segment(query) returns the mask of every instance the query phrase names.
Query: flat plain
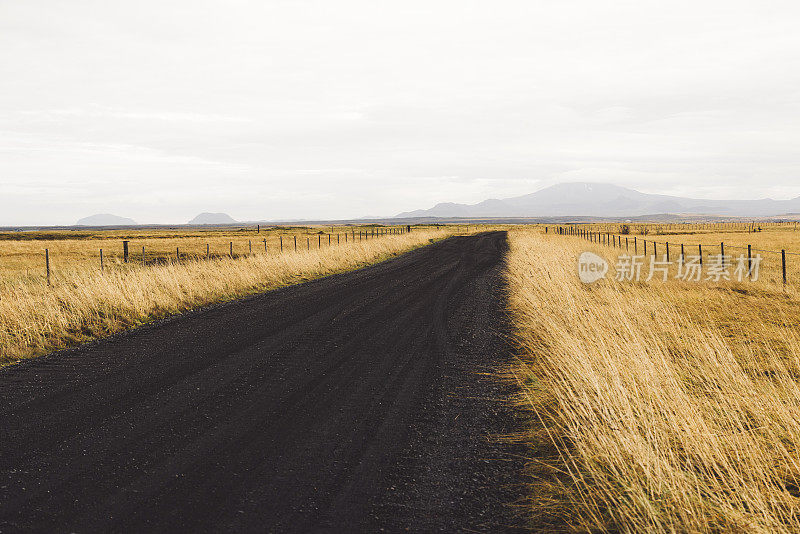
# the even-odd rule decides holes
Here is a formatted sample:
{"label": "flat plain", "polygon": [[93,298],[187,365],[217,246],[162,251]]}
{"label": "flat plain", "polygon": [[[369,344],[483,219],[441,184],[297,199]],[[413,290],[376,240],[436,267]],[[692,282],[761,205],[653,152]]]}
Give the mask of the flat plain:
{"label": "flat plain", "polygon": [[[317,228],[133,235],[126,233],[0,241],[0,259],[6,259],[0,291],[0,332],[6,363],[71,345],[75,349],[9,366],[2,372],[3,426],[9,431],[2,458],[6,505],[0,514],[7,529],[44,529],[61,524],[109,530],[201,527],[242,528],[270,525],[278,530],[339,529],[622,532],[799,532],[800,516],[800,234],[793,223],[769,224],[536,225],[417,228],[409,233],[354,238],[353,229]],[[748,244],[752,255],[762,255],[758,275],[737,280],[729,264],[730,279],[707,276],[716,254],[747,255]],[[577,259],[588,250],[609,261],[607,278],[585,285],[578,278]],[[695,280],[678,279],[678,273],[701,244],[705,271]],[[622,257],[643,255],[640,280],[614,276]],[[646,278],[651,261],[663,260],[670,242],[668,277]],[[50,286],[42,272],[42,248],[53,250]],[[140,516],[142,498],[164,503],[149,517]],[[121,261],[121,239],[131,240],[129,264]],[[783,282],[780,250],[787,253],[787,283]],[[112,250],[101,273],[98,249]],[[148,257],[135,256],[142,242]]]}

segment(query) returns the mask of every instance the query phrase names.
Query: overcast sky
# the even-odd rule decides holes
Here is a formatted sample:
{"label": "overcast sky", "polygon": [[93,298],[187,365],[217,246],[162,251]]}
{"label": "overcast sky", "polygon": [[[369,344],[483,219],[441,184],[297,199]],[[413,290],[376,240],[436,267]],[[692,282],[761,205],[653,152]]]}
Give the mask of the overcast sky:
{"label": "overcast sky", "polygon": [[185,222],[201,211],[223,211],[238,219],[337,218],[392,214],[445,201],[470,202],[524,194],[563,181],[611,182],[649,192],[713,198],[789,198],[800,195],[800,7],[797,1],[576,1],[305,1],[301,0],[219,1],[0,0],[0,224],[69,224],[86,215],[109,212],[141,222]]}

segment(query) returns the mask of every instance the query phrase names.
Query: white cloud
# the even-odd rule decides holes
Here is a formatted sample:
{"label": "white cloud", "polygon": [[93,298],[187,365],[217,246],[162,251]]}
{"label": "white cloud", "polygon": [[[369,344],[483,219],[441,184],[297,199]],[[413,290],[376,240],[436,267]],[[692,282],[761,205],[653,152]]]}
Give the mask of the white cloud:
{"label": "white cloud", "polygon": [[794,2],[758,1],[593,2],[589,0],[488,2],[234,1],[109,3],[100,1],[31,0],[0,5],[0,224],[68,223],[94,212],[118,212],[144,222],[182,222],[200,211],[227,211],[237,218],[323,218],[395,213],[444,201],[470,202],[525,193],[565,180],[611,181],[646,191],[712,197],[800,196],[800,164],[796,155],[800,132],[800,35],[794,28],[800,9]]}

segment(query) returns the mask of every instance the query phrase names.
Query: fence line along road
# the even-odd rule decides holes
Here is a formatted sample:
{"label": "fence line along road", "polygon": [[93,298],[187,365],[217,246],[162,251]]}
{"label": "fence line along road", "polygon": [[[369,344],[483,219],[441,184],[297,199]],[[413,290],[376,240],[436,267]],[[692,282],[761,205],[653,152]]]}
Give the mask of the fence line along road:
{"label": "fence line along road", "polygon": [[[593,243],[616,248],[625,248],[626,251],[630,251],[632,246],[634,254],[638,254],[639,245],[642,245],[644,255],[648,254],[648,243],[651,244],[651,256],[656,256],[658,252],[658,245],[664,245],[666,261],[670,261],[670,246],[680,247],[681,252],[679,258],[682,263],[687,245],[666,241],[648,240],[644,238],[640,239],[636,236],[625,235],[608,232],[596,232],[589,229],[571,225],[553,227],[558,235],[574,236],[582,238]],[[800,253],[788,252],[784,249],[778,251],[754,248],[750,245],[745,246],[727,245],[723,241],[717,245],[695,244],[688,246],[697,247],[700,265],[703,265],[703,255],[714,256],[710,251],[719,247],[720,252],[719,256],[724,257],[726,248],[747,251],[747,257],[748,269],[752,270],[753,252],[779,255],[781,260],[781,271],[783,283],[788,284],[787,269],[787,255],[800,256]],[[545,233],[549,233],[549,227],[545,227]]]}
{"label": "fence line along road", "polygon": [[[411,225],[404,225],[394,228],[375,228],[336,233],[336,242],[333,242],[333,234],[322,232],[318,232],[318,250],[323,248],[323,236],[327,236],[327,246],[330,247],[359,242],[382,237],[406,234],[412,231]],[[171,262],[180,265],[182,260],[191,260],[228,258],[232,259],[253,256],[252,240],[247,241],[248,253],[243,255],[235,254],[233,241],[229,241],[229,251],[227,255],[213,254],[209,243],[206,243],[205,255],[181,252],[180,247],[176,247],[175,254],[168,257],[152,255],[151,264],[160,264]],[[51,282],[51,254],[49,248],[45,248],[44,252],[45,266],[45,274],[48,286]],[[130,240],[122,240],[123,264],[132,263],[129,248]],[[104,253],[103,248],[99,248],[99,271],[104,272],[107,257]],[[284,251],[283,237],[288,234],[279,234],[279,246],[278,250],[281,255]],[[147,265],[146,247],[142,245],[141,265]],[[264,253],[268,254],[267,238],[263,239]],[[297,235],[293,235],[294,241],[294,251],[298,252],[297,241]],[[307,237],[307,251],[311,251],[311,244],[310,237]],[[340,239],[342,234],[345,240]]]}
{"label": "fence line along road", "polygon": [[[673,231],[677,233],[684,233],[688,230],[719,231],[727,231],[738,232],[742,231],[753,232],[757,232],[767,228],[785,228],[797,231],[800,227],[800,221],[777,221],[759,220],[758,219],[744,222],[689,223],[687,222],[677,223],[582,223],[580,225],[593,231],[598,231],[602,232],[604,228],[614,227],[618,227],[623,224],[633,227],[637,226],[642,227],[651,227],[661,231]],[[571,224],[561,225],[565,227],[571,226]]]}

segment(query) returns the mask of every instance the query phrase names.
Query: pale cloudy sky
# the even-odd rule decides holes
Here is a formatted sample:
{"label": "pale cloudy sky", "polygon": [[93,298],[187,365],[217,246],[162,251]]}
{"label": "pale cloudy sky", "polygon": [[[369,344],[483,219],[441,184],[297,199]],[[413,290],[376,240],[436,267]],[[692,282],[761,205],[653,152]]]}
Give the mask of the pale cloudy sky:
{"label": "pale cloudy sky", "polygon": [[156,1],[0,0],[0,224],[69,224],[88,214],[109,212],[147,222],[184,222],[200,211],[225,211],[237,219],[336,218],[391,214],[444,201],[467,202],[524,194],[562,181],[603,181],[654,192],[717,198],[789,198],[800,194],[800,7],[796,1],[655,1],[541,0],[509,1],[364,0]]}

